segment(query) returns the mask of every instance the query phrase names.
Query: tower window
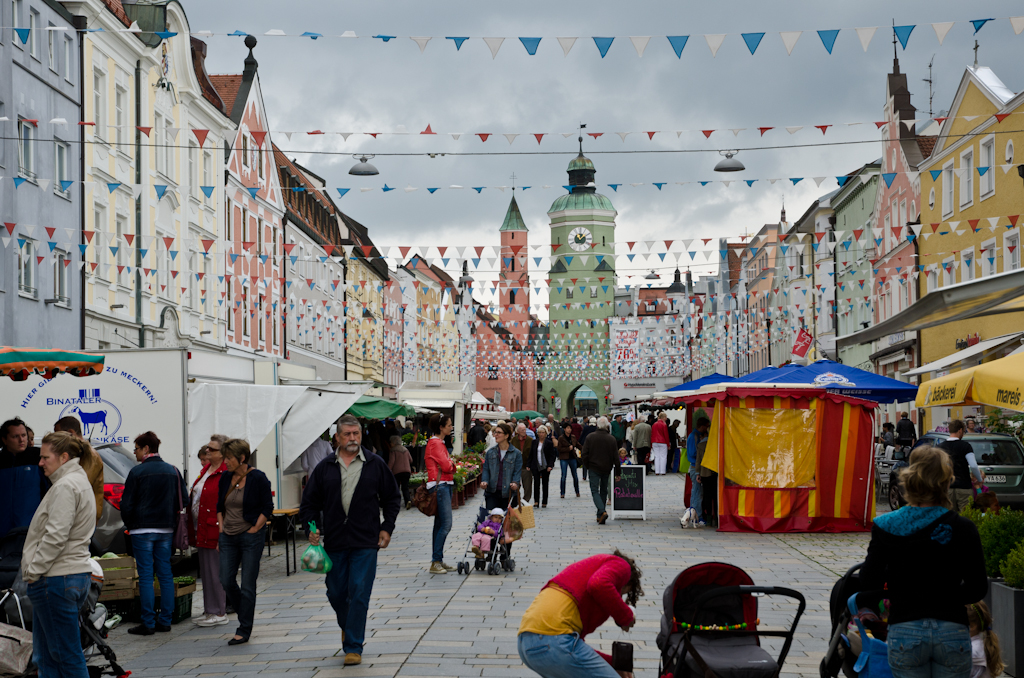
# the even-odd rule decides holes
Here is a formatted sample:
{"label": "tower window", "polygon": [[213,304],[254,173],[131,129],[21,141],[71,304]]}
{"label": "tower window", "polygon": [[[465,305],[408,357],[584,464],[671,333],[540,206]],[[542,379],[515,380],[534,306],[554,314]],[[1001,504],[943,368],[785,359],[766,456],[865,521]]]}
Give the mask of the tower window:
{"label": "tower window", "polygon": [[516,295],[515,291],[510,291],[509,296],[509,301],[510,305],[515,304],[516,302]]}

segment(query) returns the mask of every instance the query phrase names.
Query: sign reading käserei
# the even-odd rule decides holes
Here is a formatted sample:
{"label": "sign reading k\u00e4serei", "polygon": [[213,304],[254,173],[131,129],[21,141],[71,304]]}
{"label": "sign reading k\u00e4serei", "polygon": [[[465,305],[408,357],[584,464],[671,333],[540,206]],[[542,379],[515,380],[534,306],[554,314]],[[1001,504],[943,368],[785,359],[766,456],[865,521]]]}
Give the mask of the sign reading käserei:
{"label": "sign reading k\u00e4serei", "polygon": [[621,473],[619,477],[613,476],[614,510],[619,511],[635,511],[640,512],[644,511],[644,466],[637,466],[625,465],[620,468]]}

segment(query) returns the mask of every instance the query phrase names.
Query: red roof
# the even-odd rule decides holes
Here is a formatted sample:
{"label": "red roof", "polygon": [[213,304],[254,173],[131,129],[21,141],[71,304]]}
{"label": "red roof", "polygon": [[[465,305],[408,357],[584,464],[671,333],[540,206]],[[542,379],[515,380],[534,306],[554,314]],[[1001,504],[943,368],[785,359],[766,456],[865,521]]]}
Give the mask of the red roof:
{"label": "red roof", "polygon": [[130,27],[132,22],[131,21],[123,8],[121,0],[103,0],[106,6],[126,27]]}
{"label": "red roof", "polygon": [[936,145],[938,136],[921,136],[917,138],[923,158],[928,158],[932,153]]}
{"label": "red roof", "polygon": [[217,91],[224,104],[225,108],[224,113],[230,117],[240,88],[243,76],[240,74],[235,75],[212,75],[208,78]]}

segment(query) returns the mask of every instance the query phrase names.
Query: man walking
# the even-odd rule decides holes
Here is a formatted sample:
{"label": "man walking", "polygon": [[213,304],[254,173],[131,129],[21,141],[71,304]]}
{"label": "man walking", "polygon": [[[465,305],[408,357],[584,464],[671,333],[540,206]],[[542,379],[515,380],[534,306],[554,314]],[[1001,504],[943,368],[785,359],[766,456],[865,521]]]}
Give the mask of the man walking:
{"label": "man walking", "polygon": [[40,449],[32,446],[26,422],[16,417],[3,423],[0,427],[0,442],[4,446],[0,453],[0,535],[6,534],[11,528],[29,525],[35,512],[50,484],[39,465],[40,457]]}
{"label": "man walking", "polygon": [[689,475],[692,483],[690,501],[690,508],[694,509],[698,521],[698,526],[704,526],[702,519],[702,508],[703,490],[697,455],[698,442],[707,437],[711,422],[705,417],[700,417],[696,423],[695,430],[691,432],[687,438],[687,458],[689,462]]}
{"label": "man walking", "polygon": [[528,503],[532,500],[533,482],[532,467],[529,460],[536,458],[537,443],[536,439],[529,436],[527,426],[523,423],[519,423],[516,428],[516,439],[513,443],[515,447],[519,449],[524,460],[521,471],[521,476],[523,500]]}
{"label": "man walking", "polygon": [[589,480],[597,516],[597,523],[604,525],[607,519],[606,503],[608,498],[611,472],[614,466],[618,477],[618,470],[621,466],[621,461],[618,454],[618,445],[615,439],[609,432],[610,426],[607,417],[602,417],[598,420],[596,430],[588,435],[587,439],[584,443],[582,453],[582,460],[584,467],[589,469]]}
{"label": "man walking", "polygon": [[972,485],[972,476],[980,483],[982,479],[982,475],[976,461],[972,446],[962,439],[967,429],[965,423],[960,420],[952,420],[949,425],[949,438],[937,446],[948,453],[953,463],[954,477],[949,490],[949,496],[955,512],[959,513],[970,505],[973,496]]}
{"label": "man walking", "polygon": [[549,430],[551,428],[551,435],[553,440],[556,440],[562,436],[562,427],[556,419],[555,414],[548,414],[547,417]]}
{"label": "man walking", "polygon": [[913,447],[917,440],[916,429],[914,425],[910,420],[907,412],[902,412],[900,420],[896,423],[896,441],[902,446],[908,446]]}
{"label": "man walking", "polygon": [[487,433],[483,426],[482,421],[478,419],[474,421],[473,425],[468,432],[468,445],[471,447],[486,440]]}
{"label": "man walking", "polygon": [[300,504],[300,522],[305,525],[312,521],[318,529],[309,533],[310,544],[320,544],[322,527],[325,549],[334,564],[326,576],[327,596],[336,614],[341,633],[346,666],[360,664],[364,643],[367,611],[377,566],[378,550],[388,547],[401,507],[401,494],[395,478],[382,458],[363,448],[361,426],[354,416],[347,414],[338,419],[335,441],[338,446],[336,454],[323,460],[310,475]]}
{"label": "man walking", "polygon": [[611,433],[620,448],[624,447],[625,437],[625,426],[623,422],[621,414],[616,414],[611,423]]}
{"label": "man walking", "polygon": [[[189,505],[185,484],[178,469],[161,459],[159,452],[160,441],[154,432],[148,431],[135,438],[134,455],[140,463],[131,470],[126,478],[120,508],[121,517],[129,534],[139,576],[139,593],[142,623],[127,630],[130,634],[148,636],[158,632],[169,632],[174,606],[174,584],[171,569],[172,541],[180,510]],[[159,618],[155,613],[154,573],[160,584],[161,601]]]}
{"label": "man walking", "polygon": [[635,460],[637,464],[648,467],[646,473],[650,472],[649,466],[652,441],[652,427],[647,422],[647,416],[640,416],[634,429],[633,436],[633,445],[635,449]]}

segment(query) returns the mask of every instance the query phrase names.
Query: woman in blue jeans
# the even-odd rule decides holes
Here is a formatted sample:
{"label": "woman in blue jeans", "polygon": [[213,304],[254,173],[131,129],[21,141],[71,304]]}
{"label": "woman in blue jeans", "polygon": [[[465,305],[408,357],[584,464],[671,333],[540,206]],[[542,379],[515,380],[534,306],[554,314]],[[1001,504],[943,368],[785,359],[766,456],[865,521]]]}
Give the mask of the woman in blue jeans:
{"label": "woman in blue jeans", "polygon": [[[220,579],[228,604],[237,611],[238,626],[234,637],[228,641],[228,645],[247,643],[251,634],[255,609],[256,585],[265,537],[265,525],[273,516],[273,498],[269,480],[263,472],[249,466],[251,451],[248,443],[240,439],[230,439],[222,447],[226,471],[220,478],[217,510],[220,529],[218,548],[220,554]],[[235,579],[241,565],[241,588]]]}
{"label": "woman in blue jeans", "polygon": [[28,585],[28,594],[33,606],[33,656],[40,678],[88,678],[88,673],[80,641],[78,615],[89,591],[91,578],[89,545],[96,523],[96,502],[87,474],[81,466],[81,458],[96,454],[88,444],[65,432],[47,434],[42,441],[39,465],[52,484],[34,514],[26,536],[21,565],[23,579]]}
{"label": "woman in blue jeans", "polygon": [[577,459],[576,452],[577,442],[575,437],[572,433],[570,427],[566,426],[556,442],[556,447],[561,468],[560,495],[564,500],[566,488],[567,470],[571,469],[574,488],[577,498],[580,497],[579,486],[579,480],[577,474]]}
{"label": "woman in blue jeans", "polygon": [[454,489],[454,479],[455,465],[444,442],[444,438],[452,433],[453,425],[450,415],[434,414],[429,420],[428,425],[432,435],[427,444],[424,460],[427,477],[427,489],[436,493],[437,503],[437,511],[435,515],[432,536],[432,558],[429,570],[431,574],[446,574],[457,569],[443,562],[443,552],[446,540],[452,525],[452,493]]}
{"label": "woman in blue jeans", "polygon": [[952,461],[944,450],[934,447],[919,447],[910,454],[909,465],[898,477],[909,505],[875,519],[866,559],[860,574],[863,591],[882,590],[885,585],[890,603],[888,643],[888,659],[894,678],[967,678],[971,675],[972,651],[966,606],[982,599],[987,589],[985,565],[979,535],[974,524],[952,511],[948,491],[953,475]]}

